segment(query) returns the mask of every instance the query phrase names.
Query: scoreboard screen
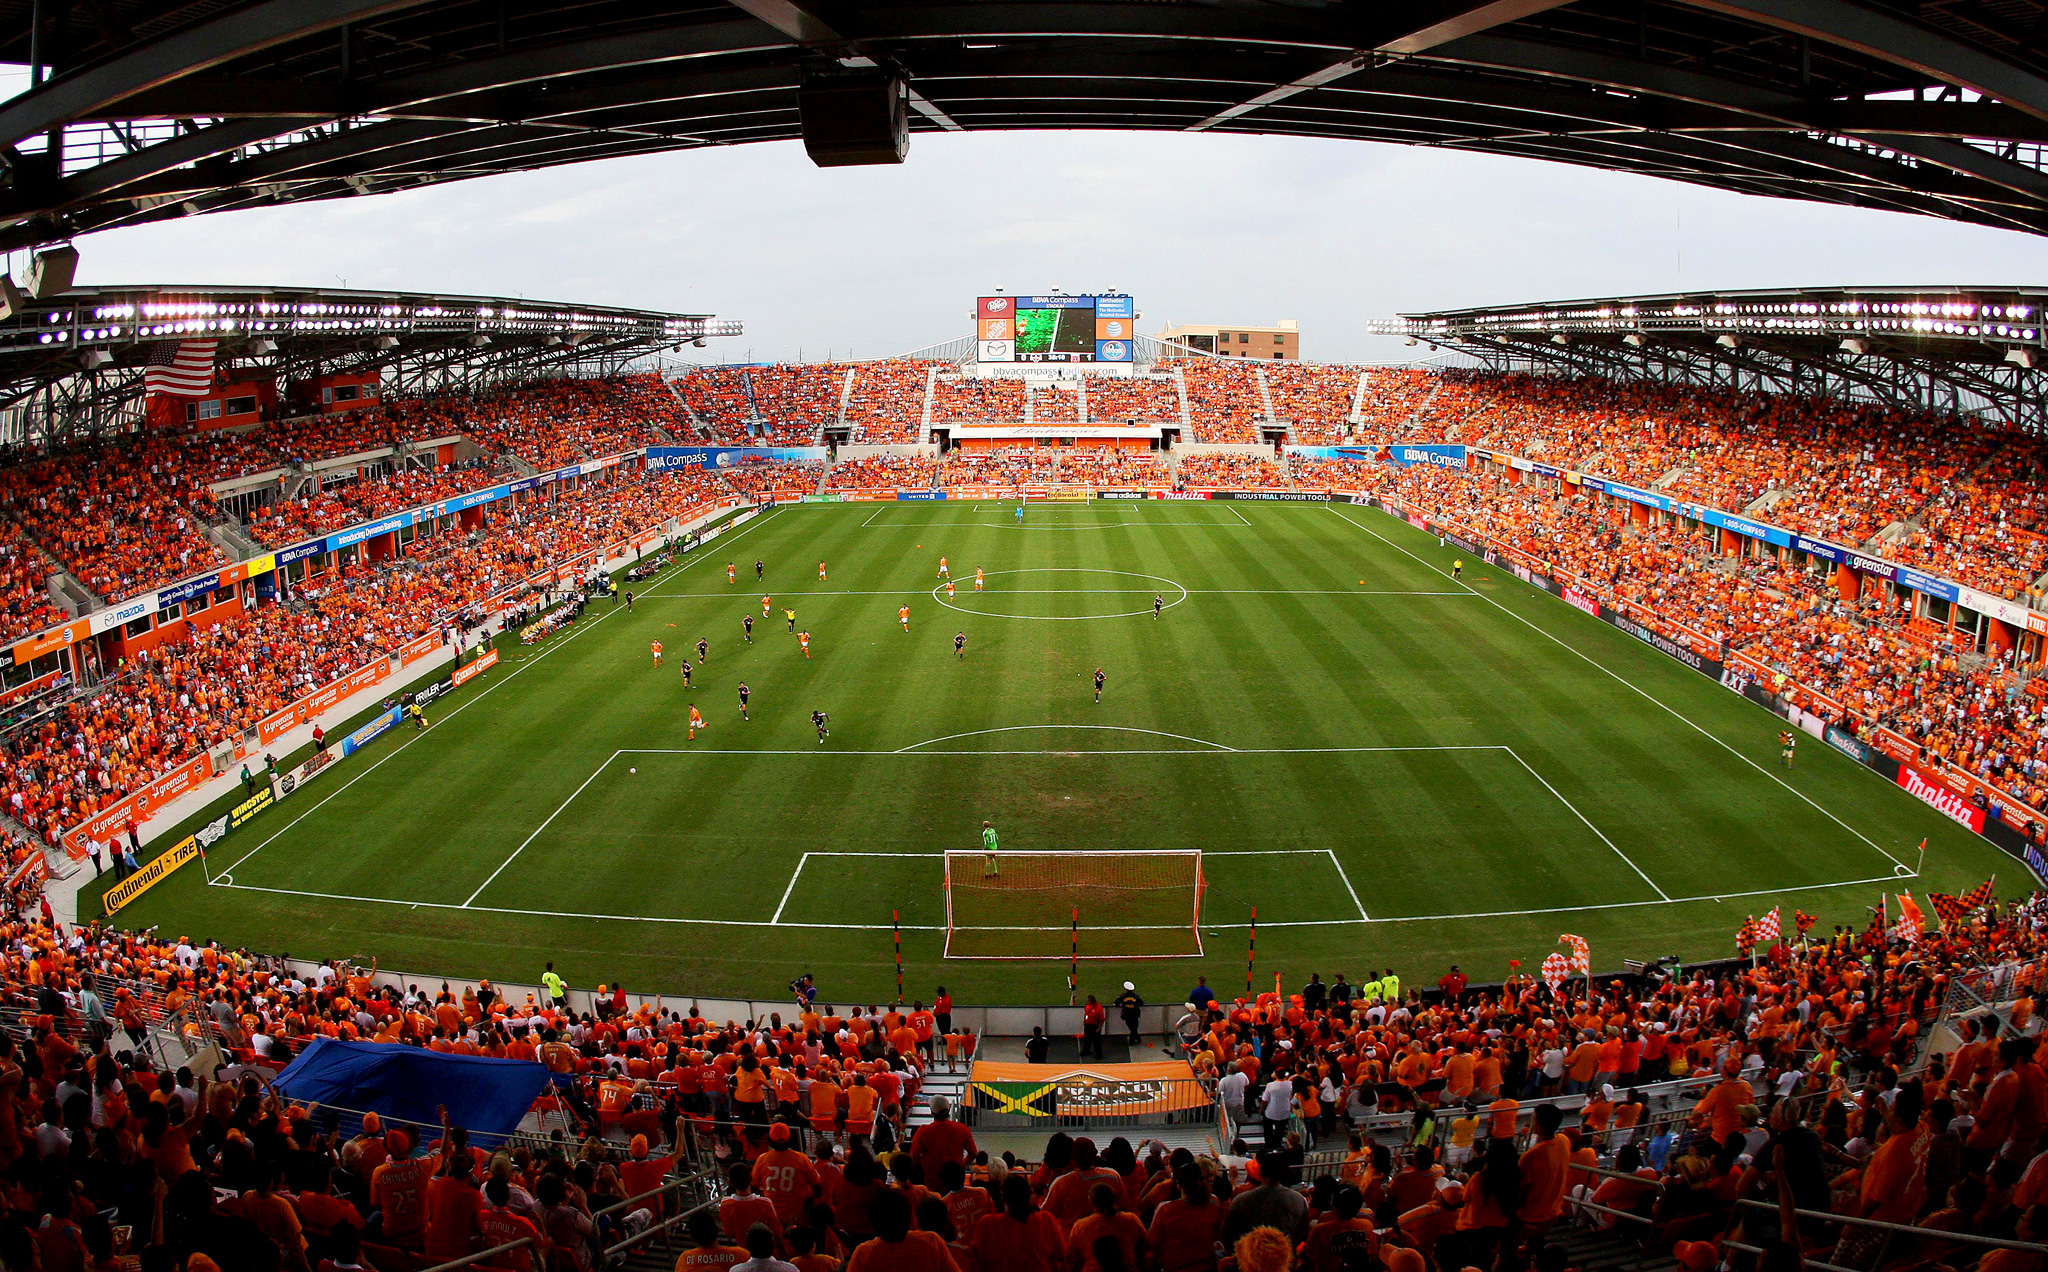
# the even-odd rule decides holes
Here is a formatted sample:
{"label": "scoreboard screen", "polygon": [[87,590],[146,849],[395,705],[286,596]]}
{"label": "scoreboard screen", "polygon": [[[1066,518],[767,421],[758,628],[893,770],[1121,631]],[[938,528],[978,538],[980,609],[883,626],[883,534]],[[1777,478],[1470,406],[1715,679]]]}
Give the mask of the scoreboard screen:
{"label": "scoreboard screen", "polygon": [[1009,295],[980,297],[977,306],[978,361],[998,363],[1065,362],[1075,363],[1134,361],[1135,304],[1129,295]]}

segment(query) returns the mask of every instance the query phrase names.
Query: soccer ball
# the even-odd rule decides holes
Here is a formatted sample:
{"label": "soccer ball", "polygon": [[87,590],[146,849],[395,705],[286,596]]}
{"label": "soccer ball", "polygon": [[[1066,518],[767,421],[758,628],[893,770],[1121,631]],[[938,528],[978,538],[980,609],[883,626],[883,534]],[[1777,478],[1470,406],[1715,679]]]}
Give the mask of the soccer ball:
{"label": "soccer ball", "polygon": [[629,774],[637,774],[637,768],[629,768]]}

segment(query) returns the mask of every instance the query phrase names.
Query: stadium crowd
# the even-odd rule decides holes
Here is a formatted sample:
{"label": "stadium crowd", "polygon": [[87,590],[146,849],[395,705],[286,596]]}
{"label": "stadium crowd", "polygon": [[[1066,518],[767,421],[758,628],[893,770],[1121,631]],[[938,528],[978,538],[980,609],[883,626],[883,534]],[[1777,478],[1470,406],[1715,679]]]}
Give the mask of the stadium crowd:
{"label": "stadium crowd", "polygon": [[896,359],[858,365],[846,407],[845,419],[854,442],[868,444],[914,443],[922,441],[922,426],[925,415],[927,386],[932,369],[946,364],[926,360]]}
{"label": "stadium crowd", "polygon": [[[715,1175],[721,1199],[689,1222],[684,1272],[787,1257],[819,1271],[906,1266],[937,1272],[1331,1272],[1554,1268],[1573,1227],[1630,1224],[1644,1246],[1694,1272],[1746,1264],[1732,1242],[1855,1269],[1971,1261],[1943,1232],[2033,1237],[2048,1179],[2048,1081],[2035,1057],[2048,904],[1990,905],[1926,932],[1886,924],[1761,941],[1755,961],[1654,974],[1472,985],[1455,965],[1428,992],[1387,969],[1297,979],[1298,990],[1223,1001],[1200,982],[1167,1044],[1201,1075],[1235,1134],[1225,1153],[1058,1131],[1037,1152],[992,1154],[975,1143],[976,1110],[920,1097],[933,1069],[972,1063],[983,1041],[954,1023],[952,1000],[842,1010],[812,1001],[745,1023],[629,998],[622,985],[601,985],[576,1012],[549,963],[540,992],[409,984],[342,962],[313,970],[178,935],[54,925],[31,888],[13,894],[0,930],[0,976],[14,1002],[0,1038],[0,1172],[9,1181],[0,1266],[160,1272],[421,1267],[527,1237],[546,1249],[548,1268],[592,1272],[610,1247],[681,1208],[652,1189],[692,1171]],[[543,1130],[486,1150],[462,1130],[291,1104],[260,1080],[320,1037],[537,1063],[555,1077],[534,1107]],[[1958,979],[1977,984],[2000,967],[2018,997],[2007,1018],[1958,1022],[1960,1046],[1932,1054],[1927,1029]],[[1926,1227],[1893,1247],[1819,1219],[1773,1226],[1787,1195],[1801,1210]],[[208,1042],[244,1068],[224,1081],[172,1061]],[[525,1254],[488,1265],[527,1272]]]}
{"label": "stadium crowd", "polygon": [[466,614],[482,616],[489,601],[516,589],[526,576],[578,558],[717,498],[787,483],[792,489],[815,489],[817,466],[784,478],[759,466],[730,472],[649,474],[616,468],[605,481],[545,488],[514,506],[497,504],[477,529],[463,534],[450,519],[422,524],[404,556],[378,565],[359,561],[310,575],[277,599],[219,623],[187,622],[177,636],[113,667],[97,693],[72,699],[54,712],[0,740],[0,795],[14,819],[53,845],[61,832],[222,740],[233,738],[312,690]]}

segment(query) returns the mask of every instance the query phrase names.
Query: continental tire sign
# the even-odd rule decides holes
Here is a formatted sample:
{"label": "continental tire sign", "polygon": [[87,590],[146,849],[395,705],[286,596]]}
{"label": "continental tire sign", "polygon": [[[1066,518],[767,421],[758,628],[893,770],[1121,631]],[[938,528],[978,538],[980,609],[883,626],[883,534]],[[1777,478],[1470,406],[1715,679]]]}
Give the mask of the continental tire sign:
{"label": "continental tire sign", "polygon": [[168,850],[158,855],[105,893],[103,897],[104,912],[109,915],[116,913],[170,874],[200,855],[197,838],[189,835]]}

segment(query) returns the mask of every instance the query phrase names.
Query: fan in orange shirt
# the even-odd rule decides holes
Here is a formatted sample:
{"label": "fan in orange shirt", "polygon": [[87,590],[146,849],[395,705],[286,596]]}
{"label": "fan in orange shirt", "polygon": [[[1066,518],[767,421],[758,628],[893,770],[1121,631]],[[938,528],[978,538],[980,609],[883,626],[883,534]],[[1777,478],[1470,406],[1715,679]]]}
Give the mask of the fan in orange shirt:
{"label": "fan in orange shirt", "polygon": [[801,1220],[809,1203],[820,1191],[820,1178],[814,1165],[804,1153],[791,1147],[792,1133],[789,1124],[777,1120],[769,1129],[770,1149],[756,1158],[752,1166],[752,1177],[759,1190],[773,1205],[783,1230],[787,1231]]}

